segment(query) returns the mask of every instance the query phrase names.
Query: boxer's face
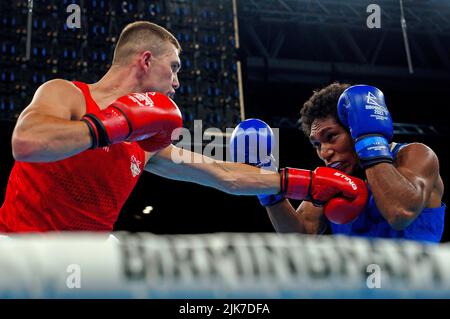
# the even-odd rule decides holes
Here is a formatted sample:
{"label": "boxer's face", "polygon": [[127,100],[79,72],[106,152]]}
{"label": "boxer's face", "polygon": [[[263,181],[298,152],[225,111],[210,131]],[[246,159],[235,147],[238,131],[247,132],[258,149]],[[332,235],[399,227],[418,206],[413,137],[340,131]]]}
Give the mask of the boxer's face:
{"label": "boxer's face", "polygon": [[311,126],[311,132],[309,138],[319,157],[328,166],[340,170],[347,174],[352,174],[356,172],[358,168],[358,160],[356,152],[354,150],[354,145],[350,133],[332,117],[329,117],[324,119],[318,119],[314,120]]}
{"label": "boxer's face", "polygon": [[173,98],[175,91],[179,86],[178,76],[178,72],[181,66],[181,62],[179,57],[179,53],[174,45],[170,44],[169,49],[164,53],[158,56],[152,56],[151,61],[151,68],[148,77],[148,81],[147,86],[149,91],[157,91],[169,96]]}

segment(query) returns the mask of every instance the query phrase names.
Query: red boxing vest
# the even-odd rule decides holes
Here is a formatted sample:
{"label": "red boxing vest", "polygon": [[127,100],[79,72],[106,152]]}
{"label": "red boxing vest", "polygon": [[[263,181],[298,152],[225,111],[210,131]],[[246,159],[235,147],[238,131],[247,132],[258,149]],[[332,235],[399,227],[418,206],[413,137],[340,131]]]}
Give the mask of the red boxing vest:
{"label": "red boxing vest", "polygon": [[[5,200],[0,210],[0,232],[34,232],[57,231],[111,231],[122,207],[136,184],[138,179],[143,171],[145,163],[145,152],[135,143],[120,143],[94,150],[88,150],[66,159],[49,163],[31,163],[16,161],[11,172],[7,186]],[[86,113],[94,113],[99,111],[99,107],[92,98],[87,84],[79,82],[73,82],[84,94],[86,105]]]}

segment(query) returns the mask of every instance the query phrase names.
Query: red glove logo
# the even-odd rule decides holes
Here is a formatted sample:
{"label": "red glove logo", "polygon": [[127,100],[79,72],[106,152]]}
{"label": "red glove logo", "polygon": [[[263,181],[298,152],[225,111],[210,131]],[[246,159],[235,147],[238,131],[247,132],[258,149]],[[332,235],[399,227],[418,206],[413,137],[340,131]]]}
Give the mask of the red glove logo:
{"label": "red glove logo", "polygon": [[342,174],[338,172],[335,172],[334,175],[342,178],[348,182],[351,186],[354,189],[352,190],[356,190],[358,189],[357,185],[353,182],[353,180],[346,175]]}
{"label": "red glove logo", "polygon": [[153,92],[150,92],[146,93],[135,93],[128,95],[129,98],[140,106],[143,107],[152,107],[154,106],[154,102],[153,101],[150,97],[149,94],[152,94],[154,97],[155,93]]}

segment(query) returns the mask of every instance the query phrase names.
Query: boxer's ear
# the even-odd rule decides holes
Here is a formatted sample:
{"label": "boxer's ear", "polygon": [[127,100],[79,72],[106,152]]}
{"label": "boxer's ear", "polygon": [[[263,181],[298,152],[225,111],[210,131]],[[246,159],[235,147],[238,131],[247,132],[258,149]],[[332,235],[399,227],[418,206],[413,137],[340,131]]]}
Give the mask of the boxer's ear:
{"label": "boxer's ear", "polygon": [[141,53],[139,57],[139,64],[142,69],[146,72],[150,69],[153,58],[153,54],[149,51],[145,51]]}

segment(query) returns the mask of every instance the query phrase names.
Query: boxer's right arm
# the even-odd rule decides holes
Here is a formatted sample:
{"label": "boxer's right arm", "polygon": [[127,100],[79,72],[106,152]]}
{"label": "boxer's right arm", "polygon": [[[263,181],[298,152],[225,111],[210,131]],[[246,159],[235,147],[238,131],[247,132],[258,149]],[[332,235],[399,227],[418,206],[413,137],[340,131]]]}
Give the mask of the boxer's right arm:
{"label": "boxer's right arm", "polygon": [[305,201],[301,203],[297,210],[294,209],[289,200],[285,199],[280,202],[272,206],[266,208],[268,214],[272,224],[278,233],[293,233],[291,232],[307,234],[320,234],[324,232],[328,224],[323,211],[323,207],[315,207],[312,203]]}
{"label": "boxer's right arm", "polygon": [[12,150],[14,158],[19,161],[32,162],[48,162],[60,160],[77,154],[89,148],[92,143],[88,126],[83,122],[77,120],[84,110],[84,99],[82,93],[68,81],[57,79],[45,83],[38,88],[31,102],[20,115],[14,130],[12,138]]}
{"label": "boxer's right arm", "polygon": [[[325,216],[331,221],[338,224],[347,223],[355,219],[365,206],[367,199],[367,188],[364,181],[347,175],[335,169],[324,167],[319,167],[314,171],[302,169],[284,168],[280,170],[281,181],[279,194],[258,196],[261,204],[267,207],[271,207],[282,201],[284,197],[299,200],[312,202],[316,206],[323,206]],[[230,152],[234,161],[238,162],[242,161],[248,164],[260,166],[272,166],[275,160],[271,154],[274,138],[272,130],[266,122],[253,118],[242,121],[234,130],[230,139]]]}

